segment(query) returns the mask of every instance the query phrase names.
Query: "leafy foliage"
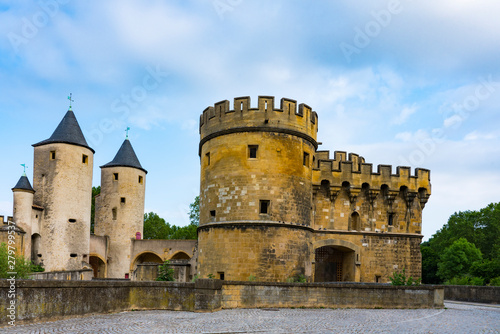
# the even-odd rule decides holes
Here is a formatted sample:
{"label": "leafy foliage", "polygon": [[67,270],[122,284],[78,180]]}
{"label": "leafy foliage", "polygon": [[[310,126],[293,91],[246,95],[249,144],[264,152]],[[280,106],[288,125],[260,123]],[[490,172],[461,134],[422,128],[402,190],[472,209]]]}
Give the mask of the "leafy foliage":
{"label": "leafy foliage", "polygon": [[292,277],[289,277],[287,280],[287,282],[292,283],[305,283],[307,282],[307,278],[302,274],[298,274]]}
{"label": "leafy foliage", "polygon": [[[25,279],[29,277],[29,273],[33,272],[32,263],[20,255],[15,254],[13,250],[9,250],[6,243],[0,243],[0,278],[11,278],[12,275],[7,274],[10,272],[15,272],[16,274],[14,275],[16,279]],[[10,267],[14,264],[14,268]]]}
{"label": "leafy foliage", "polygon": [[500,286],[500,276],[498,277],[496,277],[490,280],[490,284],[488,285],[493,286]]}
{"label": "leafy foliage", "polygon": [[192,204],[190,204],[190,210],[189,217],[191,222],[189,225],[180,227],[175,225],[171,225],[162,218],[158,216],[158,214],[151,212],[144,215],[144,239],[197,239],[197,230],[199,222],[199,196],[197,196]]}
{"label": "leafy foliage", "polygon": [[191,223],[190,224],[195,226],[199,226],[199,200],[200,202],[199,196],[196,196],[193,203],[190,204],[189,218]]}
{"label": "leafy foliage", "polygon": [[484,279],[483,279],[479,277],[473,277],[465,275],[465,276],[458,277],[454,277],[443,284],[448,285],[477,285],[481,286],[484,285]]}
{"label": "leafy foliage", "polygon": [[156,281],[174,281],[174,269],[170,267],[170,264],[168,260],[166,260],[163,265],[160,265],[159,268],[159,275],[156,279]]}
{"label": "leafy foliage", "polygon": [[438,270],[437,275],[444,280],[449,280],[455,277],[461,277],[470,274],[470,270],[473,264],[474,263],[482,260],[482,255],[480,250],[473,244],[469,242],[464,238],[461,238],[457,240],[450,246],[445,249],[440,258],[440,262],[438,264]]}
{"label": "leafy foliage", "polygon": [[[434,234],[428,242],[424,242],[421,246],[422,254],[422,277],[424,283],[436,284],[454,279],[465,281],[464,277],[476,277],[484,279],[484,283],[488,283],[493,279],[500,276],[500,203],[492,203],[478,211],[466,211],[453,214],[443,228]],[[483,255],[478,258],[477,253],[462,241],[450,249],[451,246],[461,238],[475,247]],[[459,250],[461,254],[453,254],[453,250]]]}
{"label": "leafy foliage", "polygon": [[421,278],[415,279],[412,276],[408,277],[406,275],[405,268],[403,268],[401,272],[394,272],[392,276],[388,278],[391,280],[391,284],[395,286],[405,286],[420,285],[421,281]]}

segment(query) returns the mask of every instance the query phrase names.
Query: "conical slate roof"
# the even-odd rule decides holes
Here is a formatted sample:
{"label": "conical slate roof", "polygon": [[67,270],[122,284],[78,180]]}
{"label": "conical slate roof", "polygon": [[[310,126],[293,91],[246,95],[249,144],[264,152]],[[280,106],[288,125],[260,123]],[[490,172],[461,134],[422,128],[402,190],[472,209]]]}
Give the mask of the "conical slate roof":
{"label": "conical slate roof", "polygon": [[53,133],[50,138],[40,142],[32,145],[34,147],[52,143],[64,143],[71,144],[88,148],[94,153],[96,152],[93,149],[89,147],[84,136],[76,118],[72,110],[68,110],[66,114],[61,121]]}
{"label": "conical slate roof", "polygon": [[30,191],[34,193],[35,191],[32,187],[27,177],[28,176],[23,175],[19,180],[15,186],[12,190],[23,190]]}
{"label": "conical slate roof", "polygon": [[139,169],[147,173],[147,172],[141,165],[129,140],[125,139],[123,143],[112,161],[100,167],[102,168],[111,167],[131,167]]}

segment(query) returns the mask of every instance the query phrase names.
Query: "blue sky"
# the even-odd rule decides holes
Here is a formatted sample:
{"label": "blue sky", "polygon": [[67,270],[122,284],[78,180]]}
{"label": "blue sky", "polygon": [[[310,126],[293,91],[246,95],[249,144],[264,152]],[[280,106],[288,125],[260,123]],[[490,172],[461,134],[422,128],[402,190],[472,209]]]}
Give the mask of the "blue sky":
{"label": "blue sky", "polygon": [[186,225],[188,206],[199,191],[198,125],[199,113],[217,101],[250,95],[254,106],[259,95],[291,98],[307,104],[318,112],[320,149],[356,152],[373,164],[404,165],[431,169],[432,194],[424,211],[423,232],[427,240],[456,211],[479,208],[500,200],[500,38],[499,1],[444,0],[431,2],[413,1],[253,1],[245,0],[88,2],[67,0],[17,1],[0,0],[0,122],[2,130],[0,149],[3,154],[0,184],[0,215],[12,215],[12,188],[22,173],[21,162],[29,166],[27,173],[32,182],[33,144],[49,137],[68,109],[67,94],[73,93],[73,109],[91,147],[95,149],[93,185],[100,184],[100,166],[112,160],[124,138],[124,128],[131,126],[130,139],[143,166],[147,170],[146,211],[154,211],[173,224]]}

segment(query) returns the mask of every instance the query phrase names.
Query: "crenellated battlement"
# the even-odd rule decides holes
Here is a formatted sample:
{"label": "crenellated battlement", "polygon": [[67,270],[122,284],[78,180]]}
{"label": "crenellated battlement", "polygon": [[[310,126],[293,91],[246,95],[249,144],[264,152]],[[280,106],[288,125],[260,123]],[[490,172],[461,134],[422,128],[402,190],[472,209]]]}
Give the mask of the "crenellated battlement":
{"label": "crenellated battlement", "polygon": [[401,187],[405,187],[411,192],[419,192],[421,196],[424,190],[427,197],[431,194],[430,179],[430,170],[421,168],[417,168],[412,176],[410,167],[402,166],[397,166],[395,174],[393,174],[392,165],[378,165],[375,172],[371,163],[365,163],[365,159],[357,154],[340,151],[334,151],[334,159],[330,159],[330,151],[316,151],[316,158],[313,170],[313,183],[319,185],[325,180],[329,182],[331,186],[341,187],[344,182],[348,182],[352,189],[361,189],[366,183],[372,189],[380,189],[386,185],[390,191],[399,191]]}
{"label": "crenellated battlement", "polygon": [[298,134],[309,139],[317,148],[316,138],[318,127],[318,117],[316,112],[311,109],[308,105],[302,103],[298,105],[296,100],[286,98],[282,98],[280,102],[280,108],[275,108],[275,98],[272,96],[259,96],[256,109],[251,107],[250,96],[234,98],[233,106],[232,110],[228,100],[224,100],[206,108],[200,117],[200,139],[202,144],[205,138],[215,136],[219,133],[227,134],[233,131],[237,132],[244,131],[263,131],[284,132],[292,134]]}
{"label": "crenellated battlement", "polygon": [[13,221],[13,217],[11,216],[7,216],[7,220],[5,220],[5,218],[2,214],[0,217],[0,226],[4,224],[8,224],[9,221]]}

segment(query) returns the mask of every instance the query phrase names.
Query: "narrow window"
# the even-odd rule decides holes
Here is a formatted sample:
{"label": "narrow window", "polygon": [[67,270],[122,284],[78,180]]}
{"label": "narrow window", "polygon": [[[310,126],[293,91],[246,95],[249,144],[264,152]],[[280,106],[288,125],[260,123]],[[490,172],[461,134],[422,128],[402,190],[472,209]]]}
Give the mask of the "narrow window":
{"label": "narrow window", "polygon": [[303,165],[307,167],[309,167],[309,153],[305,152],[303,154]]}
{"label": "narrow window", "polygon": [[206,153],[206,156],[207,166],[210,165],[210,152]]}
{"label": "narrow window", "polygon": [[55,151],[51,151],[50,154],[50,158],[51,160],[55,160],[56,156],[56,152]]}
{"label": "narrow window", "polygon": [[389,226],[393,226],[393,215],[391,212],[388,217],[388,224]]}
{"label": "narrow window", "polygon": [[71,218],[70,220],[69,218],[69,223],[76,223],[76,219]]}
{"label": "narrow window", "polygon": [[112,209],[112,219],[115,220],[117,219],[117,209],[116,207]]}
{"label": "narrow window", "polygon": [[72,253],[71,252],[70,257],[75,258],[73,257],[77,257],[77,254],[76,253]]}
{"label": "narrow window", "polygon": [[217,216],[216,215],[216,211],[215,210],[211,210],[210,212],[210,216],[213,217]]}
{"label": "narrow window", "polygon": [[258,145],[250,145],[248,146],[249,154],[249,158],[253,159],[257,158],[257,155]]}
{"label": "narrow window", "polygon": [[116,182],[118,179],[118,173],[113,173],[113,178]]}
{"label": "narrow window", "polygon": [[129,273],[126,273],[125,275],[125,279],[129,279]]}
{"label": "narrow window", "polygon": [[267,214],[269,213],[270,201],[268,200],[260,200],[260,214]]}
{"label": "narrow window", "polygon": [[375,277],[376,283],[380,283],[381,281],[381,276],[376,275],[378,276]]}
{"label": "narrow window", "polygon": [[241,105],[240,110],[243,110],[243,102],[241,102]]}
{"label": "narrow window", "polygon": [[218,272],[218,276],[220,277],[217,277],[221,280],[224,280],[224,272]]}
{"label": "narrow window", "polygon": [[86,155],[82,155],[82,162],[83,164],[87,164],[88,162],[88,156]]}
{"label": "narrow window", "polygon": [[265,108],[266,112],[268,108],[268,103],[269,102],[265,101]]}
{"label": "narrow window", "polygon": [[143,182],[143,177],[139,175],[138,178],[138,183],[142,184]]}
{"label": "narrow window", "polygon": [[125,197],[121,197],[120,202],[123,204],[127,203],[126,202],[126,198]]}

